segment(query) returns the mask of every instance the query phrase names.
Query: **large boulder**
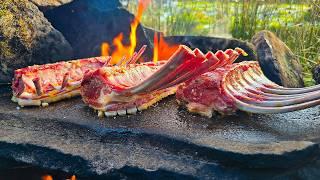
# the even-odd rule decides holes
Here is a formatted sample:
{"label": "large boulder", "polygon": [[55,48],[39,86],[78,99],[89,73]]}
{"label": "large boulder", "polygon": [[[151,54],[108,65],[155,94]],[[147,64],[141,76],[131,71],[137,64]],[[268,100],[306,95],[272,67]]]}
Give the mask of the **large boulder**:
{"label": "large boulder", "polygon": [[252,42],[255,46],[256,51],[259,63],[264,73],[269,79],[278,84],[287,87],[303,87],[304,85],[302,73],[302,67],[297,57],[293,53],[286,45],[286,44],[279,39],[276,35],[269,31],[264,30],[258,33],[253,37]]}
{"label": "large boulder", "polygon": [[[135,16],[121,7],[121,3],[117,0],[78,0],[47,11],[46,10],[45,15],[55,28],[59,30],[70,43],[74,50],[75,58],[81,58],[101,55],[101,43],[106,42],[112,45],[112,40],[121,33],[123,33],[123,41],[127,46],[129,43],[130,25]],[[141,25],[137,27],[137,50],[144,44],[151,46],[149,39],[148,40]],[[149,53],[144,54],[151,54],[149,47],[148,49]],[[114,46],[111,46],[111,50],[113,50]]]}
{"label": "large boulder", "polygon": [[5,83],[10,82],[13,76],[13,70],[24,67],[29,65],[40,64],[55,62],[59,60],[68,59],[72,56],[72,48],[60,32],[53,28],[36,6],[26,0],[2,0],[0,8],[0,83]]}

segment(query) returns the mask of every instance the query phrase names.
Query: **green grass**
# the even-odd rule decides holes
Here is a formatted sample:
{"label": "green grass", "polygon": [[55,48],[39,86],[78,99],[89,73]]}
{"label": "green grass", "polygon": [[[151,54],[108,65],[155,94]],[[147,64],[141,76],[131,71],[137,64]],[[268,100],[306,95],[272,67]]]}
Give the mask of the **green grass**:
{"label": "green grass", "polygon": [[[289,0],[285,1],[281,0],[260,1],[256,0],[240,0],[236,1],[214,0],[153,0],[143,16],[142,23],[145,25],[164,32],[167,35],[198,35],[215,36],[232,37],[244,40],[250,41],[254,34],[265,29],[272,31],[286,43],[298,57],[303,67],[304,79],[306,85],[310,85],[314,84],[311,74],[311,70],[314,65],[320,62],[320,0],[303,0],[305,1]],[[137,0],[129,0],[128,9],[135,14],[137,4]]]}

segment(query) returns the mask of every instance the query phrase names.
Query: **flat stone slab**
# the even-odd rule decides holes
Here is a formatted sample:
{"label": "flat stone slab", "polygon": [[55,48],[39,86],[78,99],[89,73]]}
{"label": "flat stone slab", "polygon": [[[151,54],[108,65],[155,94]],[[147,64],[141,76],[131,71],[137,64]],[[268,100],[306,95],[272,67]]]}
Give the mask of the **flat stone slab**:
{"label": "flat stone slab", "polygon": [[[309,175],[320,175],[312,168],[319,168],[320,117],[319,106],[317,107],[291,113],[272,115],[250,115],[243,113],[233,116],[206,118],[191,114],[177,106],[174,97],[163,100],[156,106],[136,115],[111,118],[98,118],[96,113],[81,102],[81,98],[75,98],[52,104],[47,107],[33,107],[17,108],[17,104],[10,101],[10,91],[8,87],[0,87],[0,157],[8,158],[37,165],[45,168],[56,169],[85,176],[98,175],[121,177],[131,176],[142,177],[197,177],[234,178],[287,176],[300,175],[309,171]],[[304,170],[308,165],[308,171]],[[279,172],[279,168],[285,169]]]}

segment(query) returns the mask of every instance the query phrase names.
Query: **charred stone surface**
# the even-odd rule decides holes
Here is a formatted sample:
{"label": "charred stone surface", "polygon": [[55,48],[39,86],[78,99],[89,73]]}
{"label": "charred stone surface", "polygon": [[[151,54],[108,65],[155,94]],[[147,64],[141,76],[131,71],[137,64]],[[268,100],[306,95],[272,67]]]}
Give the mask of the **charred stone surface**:
{"label": "charred stone surface", "polygon": [[[62,32],[65,37],[70,43],[74,50],[75,58],[81,58],[101,55],[101,45],[104,41],[112,45],[114,38],[121,33],[123,33],[123,43],[129,45],[130,25],[135,16],[126,10],[121,8],[121,4],[116,0],[109,1],[99,0],[78,0],[45,12],[45,15],[55,28]],[[138,50],[144,45],[151,47],[149,39],[146,36],[141,25],[137,26],[137,45],[136,50]],[[148,48],[147,52],[144,54],[146,59],[151,58],[151,48]],[[114,50],[114,46],[111,46],[110,51]]]}
{"label": "charred stone surface", "polygon": [[317,120],[319,115],[319,107],[308,109],[302,111],[275,115],[255,115],[251,116],[241,113],[235,116],[222,117],[218,116],[209,119],[193,115],[178,107],[174,99],[163,100],[159,105],[134,116],[130,116],[101,119],[78,98],[52,104],[45,108],[33,107],[17,109],[16,104],[10,101],[10,91],[6,88],[0,88],[0,148],[0,158],[9,158],[39,166],[45,168],[61,170],[84,177],[100,175],[119,178],[133,177],[142,178],[212,178],[233,178],[246,179],[250,178],[295,177],[316,177],[320,172],[314,170],[320,167],[319,134],[320,126]]}
{"label": "charred stone surface", "polygon": [[68,43],[60,32],[53,28],[36,6],[27,0],[2,0],[0,8],[0,83],[6,83],[10,82],[13,76],[13,70],[24,67],[29,65],[49,63],[50,62],[55,62],[59,60],[68,59],[72,57],[72,49],[69,43]]}
{"label": "charred stone surface", "polygon": [[[170,43],[175,44],[183,44],[188,46],[192,48],[192,49],[197,48],[204,52],[210,51],[215,52],[219,50],[224,50],[230,48],[234,48],[239,47],[243,49],[248,53],[248,57],[244,57],[240,56],[237,60],[236,62],[255,60],[257,59],[254,50],[253,51],[254,46],[250,43],[243,41],[235,39],[219,38],[215,37],[193,36],[169,36],[164,38],[170,45]],[[151,34],[149,29],[147,34]]]}
{"label": "charred stone surface", "polygon": [[302,67],[299,60],[287,46],[277,37],[272,32],[268,31],[262,31],[253,36],[252,42],[255,46],[255,49],[257,53],[259,63],[264,73],[269,79],[278,84],[287,87],[303,87],[304,85],[302,73]]}

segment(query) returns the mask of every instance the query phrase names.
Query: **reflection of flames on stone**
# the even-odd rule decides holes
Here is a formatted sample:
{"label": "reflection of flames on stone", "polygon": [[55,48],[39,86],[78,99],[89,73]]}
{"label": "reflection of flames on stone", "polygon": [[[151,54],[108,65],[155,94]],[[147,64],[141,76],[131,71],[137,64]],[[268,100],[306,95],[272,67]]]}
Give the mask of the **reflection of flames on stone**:
{"label": "reflection of flames on stone", "polygon": [[[152,0],[139,0],[139,3],[137,13],[134,20],[132,22],[130,26],[131,29],[130,34],[130,44],[128,45],[124,45],[123,42],[123,33],[121,33],[114,38],[112,42],[112,44],[115,48],[115,49],[111,54],[110,51],[110,44],[105,42],[101,44],[101,55],[104,56],[110,56],[112,57],[111,64],[117,64],[120,60],[125,59],[129,59],[133,56],[137,43],[137,35],[136,37],[137,25],[138,27],[140,20],[141,22],[142,15],[144,11],[151,1]],[[170,45],[166,43],[164,39],[162,34],[155,33],[154,36],[154,44],[153,61],[157,62],[159,60],[165,60],[167,59],[178,49],[179,45]]]}

